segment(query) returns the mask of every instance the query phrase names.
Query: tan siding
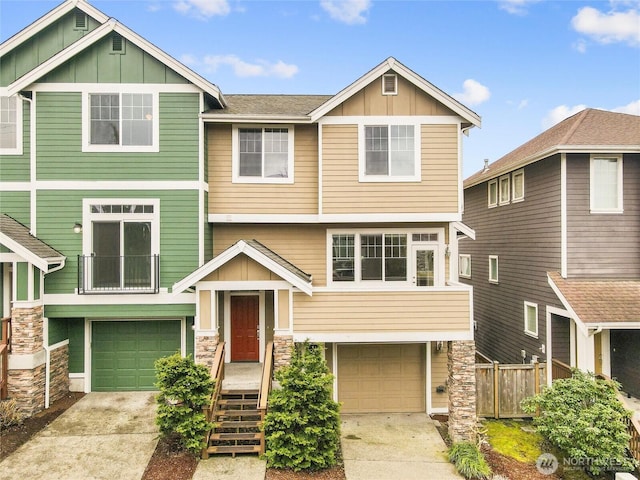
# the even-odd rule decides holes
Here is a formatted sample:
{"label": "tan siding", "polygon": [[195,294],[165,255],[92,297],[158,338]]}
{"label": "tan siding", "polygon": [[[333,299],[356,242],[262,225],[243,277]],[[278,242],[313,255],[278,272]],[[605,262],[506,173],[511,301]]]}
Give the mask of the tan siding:
{"label": "tan siding", "polygon": [[305,272],[313,276],[313,283],[314,287],[326,285],[326,227],[322,226],[256,225],[219,225],[214,228],[214,255],[217,255],[230,246],[243,239],[255,239]]}
{"label": "tan siding", "polygon": [[[371,213],[438,213],[458,211],[458,134],[456,125],[425,125],[421,126],[422,174],[421,182],[408,182],[360,183],[358,175],[358,129],[356,125],[325,125],[323,129],[323,214]],[[385,201],[379,202],[382,197]]]}
{"label": "tan siding", "polygon": [[469,307],[469,294],[464,291],[432,291],[388,292],[317,292],[311,297],[300,294],[294,295],[294,332],[335,333],[347,332],[368,333],[402,331],[407,332],[468,331],[470,314]]}
{"label": "tan siding", "polygon": [[206,330],[211,328],[211,292],[207,290],[203,290],[199,292],[199,303],[200,307],[199,316],[200,329]]}
{"label": "tan siding", "polygon": [[209,212],[215,214],[316,214],[318,198],[318,142],[316,125],[295,126],[294,184],[250,184],[232,183],[232,125],[207,125],[207,131],[209,166]]}
{"label": "tan siding", "polygon": [[289,324],[289,290],[278,290],[278,329],[288,329],[290,325]]}
{"label": "tan siding", "polygon": [[448,408],[448,395],[445,389],[445,393],[437,393],[436,388],[443,384],[446,388],[448,375],[447,354],[447,342],[442,342],[442,349],[437,352],[437,342],[431,342],[431,404],[432,408]]}

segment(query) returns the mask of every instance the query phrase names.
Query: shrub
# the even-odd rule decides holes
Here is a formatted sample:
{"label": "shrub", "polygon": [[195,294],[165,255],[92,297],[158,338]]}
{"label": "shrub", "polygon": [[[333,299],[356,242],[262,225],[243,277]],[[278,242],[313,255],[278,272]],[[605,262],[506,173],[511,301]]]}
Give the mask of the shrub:
{"label": "shrub", "polygon": [[0,402],[0,430],[11,426],[20,425],[23,421],[24,417],[18,409],[17,404],[15,399],[8,399]]}
{"label": "shrub", "polygon": [[192,453],[198,453],[205,445],[205,437],[208,431],[212,428],[213,424],[207,420],[202,408],[209,404],[215,381],[210,376],[206,366],[195,364],[190,355],[186,357],[176,354],[158,359],[155,363],[157,381],[155,385],[161,391],[156,398],[158,406],[155,423],[159,426],[161,437],[176,435],[181,439],[181,444]]}
{"label": "shrub", "polygon": [[293,348],[291,363],[276,372],[275,377],[281,388],[273,390],[269,398],[269,409],[265,418],[264,427],[266,442],[266,451],[265,456],[270,467],[291,469],[295,471],[306,470],[318,470],[336,465],[340,442],[340,427],[339,404],[332,399],[331,389],[333,378],[329,371],[318,346],[306,342]]}
{"label": "shrub", "polygon": [[626,454],[629,440],[625,422],[630,414],[617,398],[618,384],[612,381],[596,379],[593,374],[574,370],[571,378],[557,380],[540,394],[524,400],[521,405],[526,412],[533,413],[539,410],[539,416],[533,419],[537,429],[550,443],[556,446],[592,474],[597,475],[611,469],[632,470],[634,463]]}
{"label": "shrub", "polygon": [[478,446],[474,443],[468,442],[460,442],[452,445],[448,453],[448,458],[455,466],[458,472],[466,478],[488,479],[491,474],[491,470]]}

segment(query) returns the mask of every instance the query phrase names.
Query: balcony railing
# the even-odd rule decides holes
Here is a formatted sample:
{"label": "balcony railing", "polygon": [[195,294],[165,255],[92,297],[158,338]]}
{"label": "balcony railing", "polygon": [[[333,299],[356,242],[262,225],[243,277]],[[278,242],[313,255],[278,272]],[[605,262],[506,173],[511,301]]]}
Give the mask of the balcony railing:
{"label": "balcony railing", "polygon": [[107,294],[122,293],[127,294],[150,293],[159,293],[159,255],[106,256],[82,256],[78,257],[78,294]]}

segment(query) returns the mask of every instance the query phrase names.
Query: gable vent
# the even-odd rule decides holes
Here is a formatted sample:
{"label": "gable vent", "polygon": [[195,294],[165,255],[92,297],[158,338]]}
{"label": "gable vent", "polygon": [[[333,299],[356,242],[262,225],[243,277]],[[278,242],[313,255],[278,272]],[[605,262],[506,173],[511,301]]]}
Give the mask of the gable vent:
{"label": "gable vent", "polygon": [[385,74],[382,78],[382,83],[383,95],[397,95],[397,74]]}
{"label": "gable vent", "polygon": [[88,28],[88,23],[87,14],[79,10],[76,10],[74,18],[75,24],[75,25],[74,29],[79,30],[87,30]]}
{"label": "gable vent", "polygon": [[123,37],[120,35],[116,34],[112,36],[112,44],[111,49],[112,53],[124,53],[125,49],[125,41]]}

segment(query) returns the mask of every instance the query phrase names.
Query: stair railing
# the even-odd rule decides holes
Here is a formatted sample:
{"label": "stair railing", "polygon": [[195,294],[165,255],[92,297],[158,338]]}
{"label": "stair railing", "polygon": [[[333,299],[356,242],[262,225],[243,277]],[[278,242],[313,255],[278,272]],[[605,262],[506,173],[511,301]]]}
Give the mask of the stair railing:
{"label": "stair railing", "polygon": [[[205,419],[210,423],[214,417],[214,413],[216,410],[224,376],[225,342],[220,342],[217,346],[211,369],[211,376],[215,381],[214,390],[211,396],[210,404],[204,408]],[[205,440],[205,446],[202,451],[202,458],[204,459],[208,458],[207,448],[209,444],[210,436],[215,427],[207,433]]]}
{"label": "stair railing", "polygon": [[[262,372],[260,388],[258,394],[257,404],[260,414],[261,422],[264,422],[265,417],[267,410],[268,399],[272,386],[273,369],[274,367],[273,342],[268,342],[266,346]],[[260,441],[260,455],[264,454],[266,445],[265,444],[264,431]]]}
{"label": "stair railing", "polygon": [[10,325],[11,319],[7,317],[8,318],[2,318],[0,322],[0,396],[0,400],[5,400],[8,396],[8,355],[10,352]]}

